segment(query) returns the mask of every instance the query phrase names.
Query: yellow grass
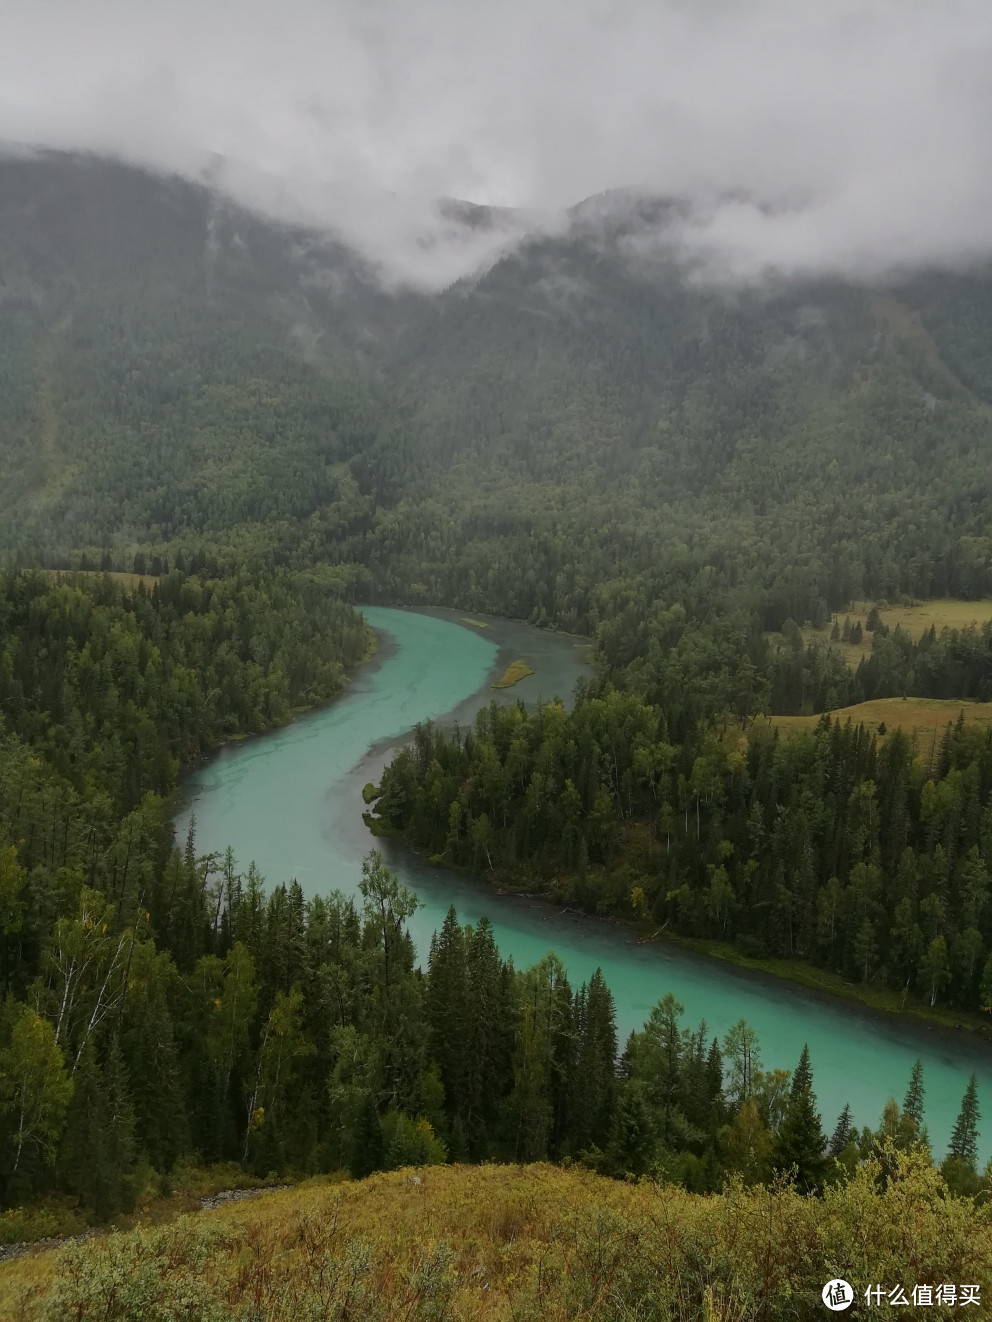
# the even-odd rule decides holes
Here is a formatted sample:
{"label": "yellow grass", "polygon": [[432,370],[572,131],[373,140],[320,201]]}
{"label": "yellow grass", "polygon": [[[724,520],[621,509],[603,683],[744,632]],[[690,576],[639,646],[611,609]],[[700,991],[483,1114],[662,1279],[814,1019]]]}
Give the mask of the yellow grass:
{"label": "yellow grass", "polygon": [[[908,697],[875,699],[831,712],[831,718],[845,723],[849,719],[855,724],[863,724],[876,729],[883,723],[888,731],[901,728],[910,732],[940,732],[962,712],[966,722],[987,725],[992,724],[992,702],[979,703],[960,700],[944,700]],[[786,733],[815,727],[821,718],[820,714],[799,716],[772,716],[764,719],[778,729]]]}
{"label": "yellow grass", "polygon": [[920,1156],[901,1160],[898,1176],[883,1189],[876,1165],[855,1172],[851,1185],[812,1200],[786,1188],[700,1197],[673,1185],[624,1184],[576,1167],[529,1166],[431,1167],[376,1175],[362,1182],[299,1188],[182,1219],[162,1229],[105,1237],[58,1256],[50,1252],[0,1265],[0,1318],[5,1322],[37,1322],[47,1304],[50,1317],[264,1317],[267,1322],[292,1322],[301,1317],[366,1320],[458,1318],[463,1322],[551,1322],[662,1316],[676,1322],[728,1322],[758,1316],[819,1317],[822,1284],[841,1275],[862,1289],[870,1282],[980,1281],[986,1293],[992,1261],[992,1210],[945,1197],[940,1178]]}
{"label": "yellow grass", "polygon": [[[898,626],[917,641],[932,625],[938,634],[944,627],[961,629],[971,624],[981,625],[992,618],[992,600],[963,601],[952,599],[935,599],[908,606],[882,606],[879,613],[884,624],[893,629]],[[857,602],[859,616],[864,622],[871,607],[871,603]]]}
{"label": "yellow grass", "polygon": [[[981,626],[992,618],[992,599],[965,601],[944,598],[923,601],[907,606],[879,606],[881,621],[892,630],[898,627],[916,642],[932,626],[938,635],[943,628],[960,629],[973,625]],[[863,629],[874,602],[857,599],[844,609],[834,613],[829,624],[820,631],[807,626],[801,630],[804,641],[826,643],[840,651],[849,667],[855,670],[861,660],[870,656],[874,636]],[[861,644],[853,644],[830,640],[834,620],[842,630],[845,619],[849,619],[852,626],[858,621],[862,623],[863,637]],[[771,638],[781,638],[776,633]]]}
{"label": "yellow grass", "polygon": [[535,673],[534,669],[526,662],[522,660],[514,660],[506,669],[500,679],[493,683],[492,688],[497,689],[507,688],[517,683],[523,679]]}
{"label": "yellow grass", "polygon": [[486,629],[489,627],[487,623],[466,617],[461,617],[461,622],[472,627],[480,629]]}

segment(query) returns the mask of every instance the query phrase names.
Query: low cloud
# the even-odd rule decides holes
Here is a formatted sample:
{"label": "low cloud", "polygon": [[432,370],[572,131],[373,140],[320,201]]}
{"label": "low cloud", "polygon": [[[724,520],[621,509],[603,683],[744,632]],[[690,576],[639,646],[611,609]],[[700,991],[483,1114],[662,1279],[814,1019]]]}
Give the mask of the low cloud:
{"label": "low cloud", "polygon": [[[698,272],[718,279],[753,280],[770,271],[878,276],[925,264],[961,266],[992,257],[992,7],[976,0],[830,0],[816,5],[798,0],[504,0],[493,6],[460,0],[266,0],[177,0],[164,7],[109,0],[34,0],[6,18],[0,54],[0,137],[13,142],[95,151],[216,183],[250,206],[334,230],[395,281],[437,288],[484,264],[530,229],[560,224],[565,210],[587,196],[621,188],[684,200],[675,229],[660,235],[648,223],[630,243],[643,254],[672,241]],[[474,227],[458,223],[443,197],[514,209]]]}

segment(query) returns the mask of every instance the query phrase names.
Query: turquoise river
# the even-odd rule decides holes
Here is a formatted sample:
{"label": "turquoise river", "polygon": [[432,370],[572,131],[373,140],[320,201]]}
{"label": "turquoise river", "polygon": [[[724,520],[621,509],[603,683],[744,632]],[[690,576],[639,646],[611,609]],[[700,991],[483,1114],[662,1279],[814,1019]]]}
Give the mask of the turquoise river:
{"label": "turquoise river", "polygon": [[[308,895],[336,889],[355,892],[363,857],[375,842],[362,821],[362,785],[375,779],[414,724],[430,719],[467,724],[486,703],[569,696],[586,666],[582,641],[483,616],[470,626],[455,612],[422,613],[368,607],[364,613],[379,635],[379,655],[354,677],[346,694],[335,703],[270,734],[225,748],[189,776],[177,830],[183,835],[195,813],[197,852],[233,848],[241,866],[254,859],[270,884],[296,877]],[[452,902],[463,922],[489,915],[502,952],[524,968],[554,948],[576,986],[600,966],[616,1000],[620,1038],[642,1024],[651,1006],[669,990],[685,1005],[688,1026],[705,1019],[711,1033],[720,1035],[741,1016],[757,1029],[764,1066],[792,1068],[807,1041],[826,1132],[849,1101],[857,1123],[876,1125],[889,1095],[901,1100],[915,1058],[924,1060],[927,1121],[936,1154],[941,1157],[970,1074],[977,1073],[984,1122],[981,1159],[992,1155],[992,1047],[971,1037],[859,1009],[776,978],[754,974],[659,943],[638,946],[622,927],[561,912],[545,903],[496,893],[484,884],[434,868],[389,841],[381,843],[390,865],[423,902],[410,925],[421,957]],[[526,658],[536,673],[510,690],[493,691],[490,686],[510,660]]]}

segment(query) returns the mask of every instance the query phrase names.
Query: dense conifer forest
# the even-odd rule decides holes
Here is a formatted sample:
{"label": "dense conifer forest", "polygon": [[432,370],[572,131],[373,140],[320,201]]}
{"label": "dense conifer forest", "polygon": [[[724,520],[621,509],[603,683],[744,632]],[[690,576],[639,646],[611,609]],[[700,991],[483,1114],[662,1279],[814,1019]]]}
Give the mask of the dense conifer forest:
{"label": "dense conifer forest", "polygon": [[946,729],[930,769],[902,730],[879,739],[863,727],[822,718],[815,730],[783,739],[765,727],[723,730],[704,724],[672,743],[663,710],[617,691],[586,699],[571,713],[551,704],[529,714],[523,706],[481,712],[473,730],[448,737],[426,726],[385,772],[377,802],[378,819],[433,856],[495,879],[540,889],[596,913],[645,920],[683,935],[735,940],[744,953],[811,960],[859,982],[880,981],[914,992],[929,1002],[988,1012],[992,1006],[992,913],[988,861],[992,852],[992,736],[962,720]]}
{"label": "dense conifer forest", "polygon": [[[992,286],[987,272],[876,289],[826,281],[729,293],[686,283],[671,263],[633,272],[625,255],[623,207],[597,227],[579,210],[565,237],[533,239],[481,277],[435,297],[384,292],[357,259],[311,233],[268,225],[201,188],[100,162],[53,156],[0,163],[0,539],[0,903],[0,1199],[6,1209],[46,1202],[95,1221],[129,1210],[186,1164],[237,1163],[254,1177],[370,1172],[449,1162],[564,1162],[621,1180],[648,1176],[702,1195],[757,1184],[830,1199],[914,1177],[934,1195],[988,1196],[989,1176],[977,1170],[979,1099],[968,1087],[948,1153],[928,1151],[924,1078],[901,1081],[875,1129],[819,1113],[809,1059],[765,1062],[746,1022],[718,1039],[667,996],[628,1042],[618,1041],[611,992],[599,974],[575,988],[553,955],[524,971],[502,957],[487,923],[465,928],[452,910],[420,968],[405,924],[417,902],[372,852],[357,897],[305,897],[299,885],[172,836],[179,772],[226,740],[264,731],[338,695],[373,641],[354,603],[449,604],[587,635],[597,670],[574,703],[485,710],[471,731],[420,730],[377,787],[377,822],[442,861],[676,934],[724,939],[749,954],[792,957],[976,1015],[992,1006],[992,735],[961,720],[923,750],[907,734],[832,723],[829,712],[873,696],[992,699],[992,628],[907,633],[866,617],[872,646],[858,667],[806,631],[851,602],[992,594],[987,446],[992,428]],[[756,717],[824,714],[815,730],[783,739]],[[7,1210],[0,1236],[16,1240],[28,1222]]]}

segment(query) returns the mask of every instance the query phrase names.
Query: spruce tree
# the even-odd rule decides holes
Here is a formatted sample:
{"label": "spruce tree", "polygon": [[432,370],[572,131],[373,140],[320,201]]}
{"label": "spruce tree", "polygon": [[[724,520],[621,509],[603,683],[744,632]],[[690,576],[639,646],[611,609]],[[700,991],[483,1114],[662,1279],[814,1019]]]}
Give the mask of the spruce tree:
{"label": "spruce tree", "polygon": [[134,1119],[127,1088],[126,1071],[116,1042],[111,1042],[106,1065],[102,1067],[93,1044],[90,1040],[85,1047],[75,1077],[73,1100],[58,1162],[59,1179],[64,1188],[75,1194],[102,1220],[131,1207],[133,1203],[132,1177],[135,1162]]}
{"label": "spruce tree", "polygon": [[979,994],[979,1004],[982,1011],[986,1013],[992,1013],[992,955],[990,955],[984,965]]}
{"label": "spruce tree", "polygon": [[351,1176],[356,1179],[364,1178],[382,1167],[384,1155],[383,1136],[377,1109],[373,1096],[366,1092],[359,1106],[349,1137],[348,1165]]}
{"label": "spruce tree", "polygon": [[914,1065],[902,1108],[904,1116],[911,1119],[915,1127],[915,1133],[920,1136],[924,1134],[923,1120],[925,1089],[923,1083],[923,1069],[921,1060],[917,1059]]}
{"label": "spruce tree", "polygon": [[466,963],[467,993],[467,1041],[465,1087],[465,1134],[471,1155],[476,1159],[492,1156],[503,1102],[513,1086],[513,1027],[516,1017],[515,980],[511,965],[502,961],[496,946],[490,921],[483,916],[474,930],[468,944]]}
{"label": "spruce tree", "polygon": [[786,1172],[792,1171],[797,1184],[804,1189],[817,1190],[822,1182],[826,1165],[824,1155],[826,1144],[813,1090],[808,1046],[804,1045],[800,1059],[791,1081],[789,1101],[775,1140],[773,1155],[776,1168]]}
{"label": "spruce tree", "polygon": [[568,1109],[571,1119],[569,1145],[576,1153],[590,1146],[603,1147],[610,1133],[614,1095],[617,1046],[616,1023],[614,1000],[598,967],[587,985],[581,988],[575,999],[575,1029],[578,1040],[572,1091]]}
{"label": "spruce tree", "polygon": [[975,1169],[978,1156],[978,1123],[980,1116],[978,1104],[976,1075],[972,1075],[962,1100],[961,1110],[953,1128],[948,1151],[948,1157],[956,1159]]}
{"label": "spruce tree", "polygon": [[468,1034],[468,1005],[465,939],[453,905],[448,912],[440,933],[435,933],[431,945],[424,1005],[430,1036],[430,1053],[437,1065],[444,1092],[444,1107],[450,1122],[464,1114],[465,1105]]}
{"label": "spruce tree", "polygon": [[838,1157],[846,1148],[852,1136],[852,1122],[850,1105],[846,1104],[839,1117],[828,1147],[828,1156]]}
{"label": "spruce tree", "polygon": [[86,1044],[73,1077],[72,1103],[57,1163],[58,1181],[63,1188],[79,1197],[86,1206],[95,1210],[99,1216],[106,1216],[117,1210],[112,1205],[101,1137],[106,1124],[107,1101],[106,1092],[93,1045],[92,1040]]}
{"label": "spruce tree", "polygon": [[622,1085],[619,1090],[611,1124],[611,1134],[601,1165],[603,1172],[616,1176],[640,1176],[648,1173],[653,1165],[658,1144],[658,1135],[653,1112],[644,1086],[640,1081],[632,1080]]}
{"label": "spruce tree", "polygon": [[104,1074],[107,1102],[107,1127],[102,1140],[112,1179],[112,1196],[118,1210],[131,1211],[138,1193],[134,1180],[137,1152],[135,1137],[135,1114],[131,1098],[129,1077],[118,1040],[115,1036],[110,1042],[106,1055]]}
{"label": "spruce tree", "polygon": [[723,1076],[722,1057],[717,1039],[713,1037],[706,1060],[705,1087],[710,1106],[710,1127],[715,1130],[723,1119],[724,1110],[723,1097]]}

